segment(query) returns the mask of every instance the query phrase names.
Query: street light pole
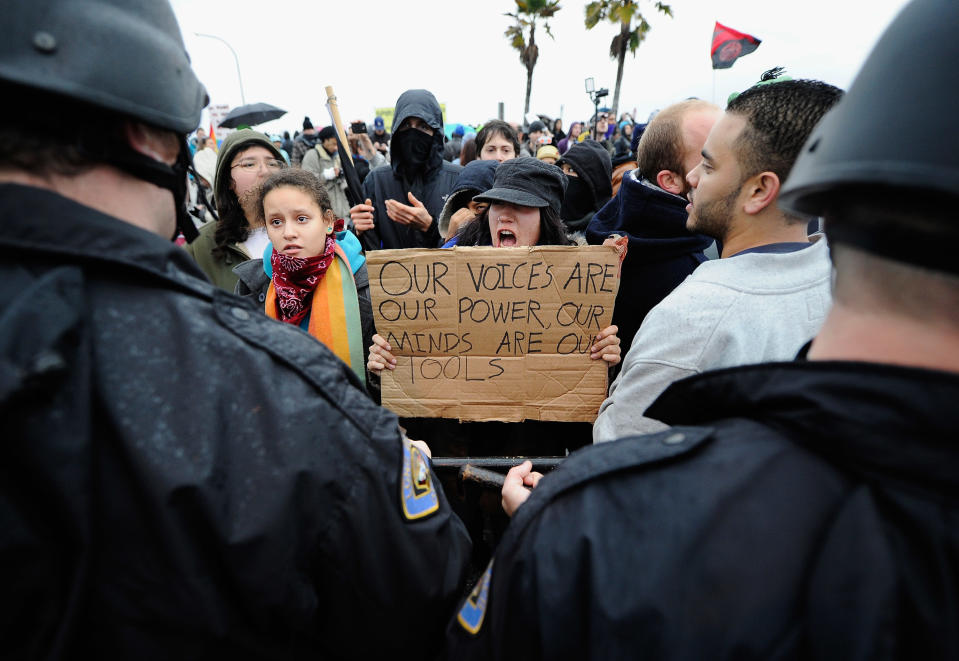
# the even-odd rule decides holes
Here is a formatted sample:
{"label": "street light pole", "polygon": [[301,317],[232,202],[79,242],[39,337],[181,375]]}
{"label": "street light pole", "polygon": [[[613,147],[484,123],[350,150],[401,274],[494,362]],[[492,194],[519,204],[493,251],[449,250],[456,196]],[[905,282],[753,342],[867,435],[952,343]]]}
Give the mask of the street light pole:
{"label": "street light pole", "polygon": [[593,127],[592,129],[593,139],[599,140],[599,138],[596,126],[598,122],[598,104],[600,99],[608,95],[608,88],[603,88],[596,91],[594,80],[591,76],[585,80],[585,89],[594,104],[594,114],[592,119]]}
{"label": "street light pole", "polygon": [[231,52],[234,58],[236,67],[240,90],[241,98],[241,104],[245,106],[245,97],[243,87],[242,79],[238,57],[232,46],[224,39],[216,35],[200,33],[194,33],[196,36],[209,38],[217,40],[221,42],[227,46]]}

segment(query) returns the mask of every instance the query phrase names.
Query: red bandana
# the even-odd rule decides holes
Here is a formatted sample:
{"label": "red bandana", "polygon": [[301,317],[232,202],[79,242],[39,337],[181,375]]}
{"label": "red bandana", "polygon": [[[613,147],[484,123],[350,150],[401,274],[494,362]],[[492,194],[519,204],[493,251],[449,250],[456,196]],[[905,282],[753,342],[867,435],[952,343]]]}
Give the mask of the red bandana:
{"label": "red bandana", "polygon": [[277,298],[278,319],[295,325],[300,323],[309,310],[307,303],[309,298],[333,261],[335,244],[333,237],[327,236],[324,254],[309,258],[292,257],[272,250],[271,263],[273,272],[272,279]]}

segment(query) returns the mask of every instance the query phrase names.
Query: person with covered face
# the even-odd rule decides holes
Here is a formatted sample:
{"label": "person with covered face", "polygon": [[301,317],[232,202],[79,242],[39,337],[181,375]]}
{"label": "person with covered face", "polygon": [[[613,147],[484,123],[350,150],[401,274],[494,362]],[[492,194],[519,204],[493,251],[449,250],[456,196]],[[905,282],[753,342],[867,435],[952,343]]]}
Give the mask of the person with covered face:
{"label": "person with covered face", "polygon": [[582,243],[586,242],[584,233],[591,219],[612,197],[611,177],[612,165],[608,152],[596,141],[588,139],[571,147],[557,162],[567,176],[569,182],[560,212],[563,222],[572,238]]}
{"label": "person with covered face", "polygon": [[416,89],[404,92],[396,102],[390,153],[390,165],[374,169],[363,183],[364,203],[351,207],[350,214],[354,228],[367,250],[439,246],[441,239],[436,220],[442,210],[445,198],[452,188],[461,168],[443,160],[444,140],[442,111],[434,95],[427,90]]}

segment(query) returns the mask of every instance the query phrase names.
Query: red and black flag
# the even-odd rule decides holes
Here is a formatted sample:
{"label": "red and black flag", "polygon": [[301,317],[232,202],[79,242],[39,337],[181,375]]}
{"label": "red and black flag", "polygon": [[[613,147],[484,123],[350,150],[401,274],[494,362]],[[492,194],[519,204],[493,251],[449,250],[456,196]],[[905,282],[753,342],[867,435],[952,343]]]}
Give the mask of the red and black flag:
{"label": "red and black flag", "polygon": [[747,34],[739,32],[716,22],[713,35],[711,53],[713,69],[723,69],[730,68],[739,57],[747,55],[755,51],[762,40]]}

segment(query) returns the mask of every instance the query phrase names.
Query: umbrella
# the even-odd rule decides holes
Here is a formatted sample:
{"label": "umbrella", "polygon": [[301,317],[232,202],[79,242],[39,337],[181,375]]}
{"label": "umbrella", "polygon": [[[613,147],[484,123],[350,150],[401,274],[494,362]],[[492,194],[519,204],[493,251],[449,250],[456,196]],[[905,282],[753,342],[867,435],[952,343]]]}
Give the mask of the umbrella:
{"label": "umbrella", "polygon": [[276,119],[284,115],[287,111],[266,103],[255,103],[237,107],[229,112],[219,126],[229,128],[235,128],[242,125],[253,126],[264,123],[268,121]]}

